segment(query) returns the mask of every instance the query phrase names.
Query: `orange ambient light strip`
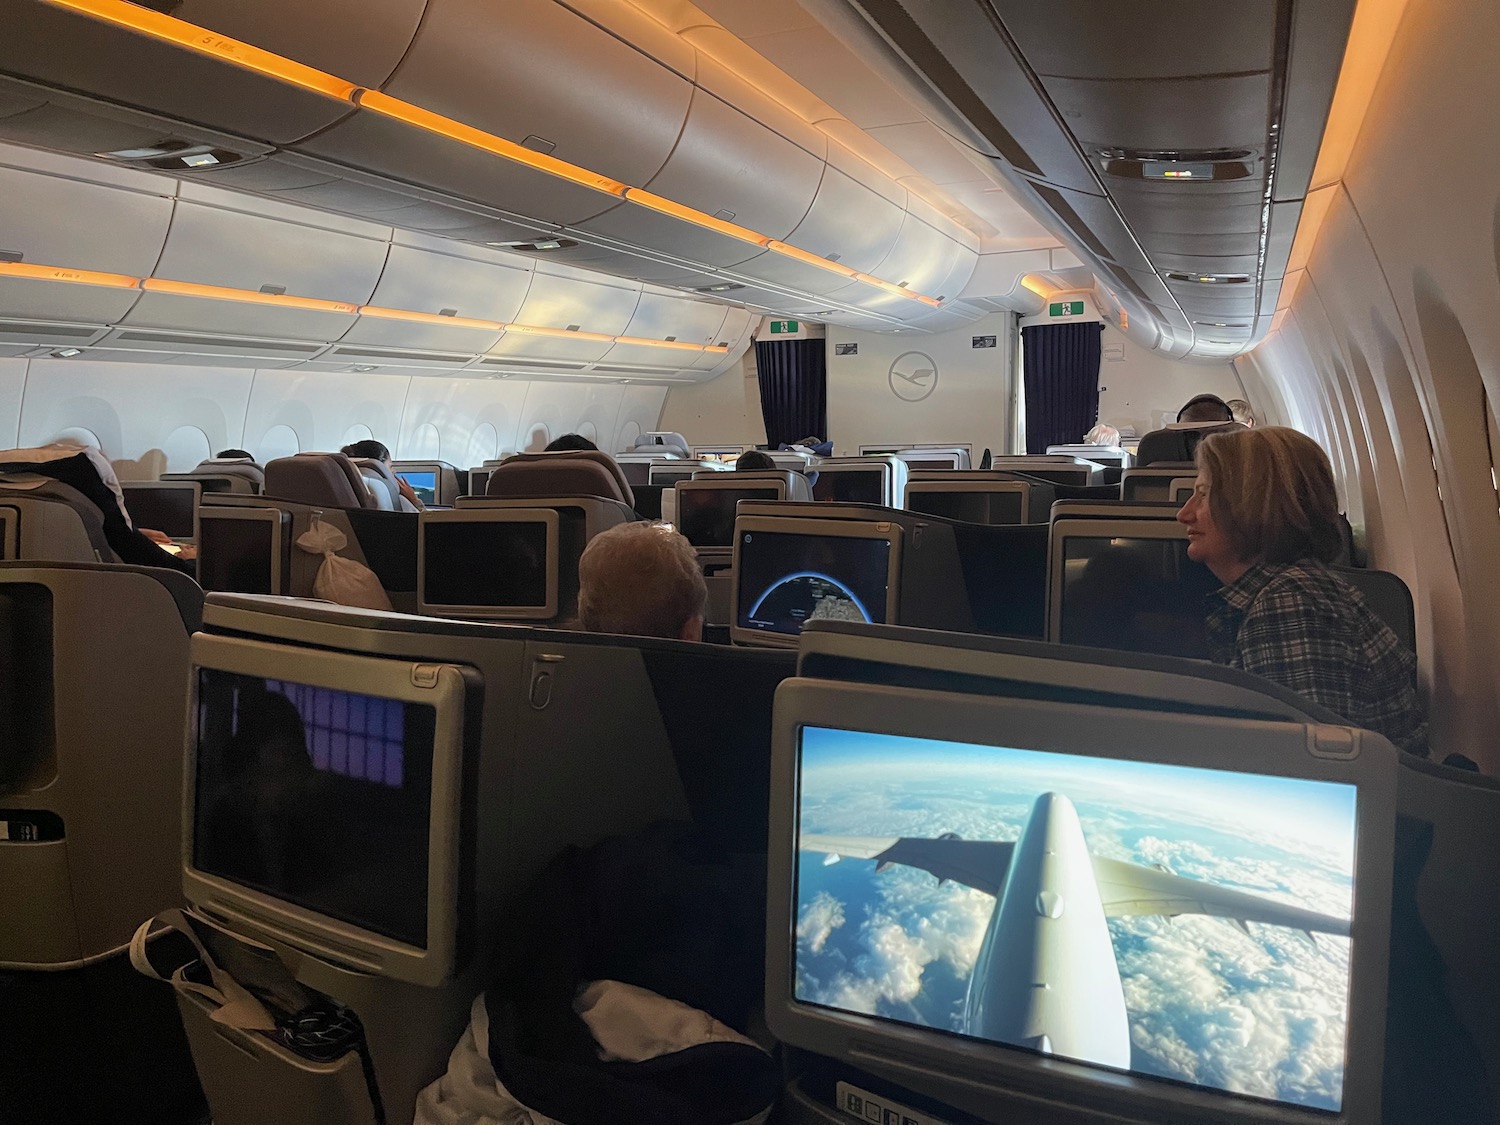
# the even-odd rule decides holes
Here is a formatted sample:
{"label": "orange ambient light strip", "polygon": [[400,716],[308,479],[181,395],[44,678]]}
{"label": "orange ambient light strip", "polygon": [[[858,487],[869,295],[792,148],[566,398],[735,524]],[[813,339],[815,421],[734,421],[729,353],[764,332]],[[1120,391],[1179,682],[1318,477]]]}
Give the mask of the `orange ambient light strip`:
{"label": "orange ambient light strip", "polygon": [[507,327],[504,323],[479,319],[467,318],[408,310],[365,305],[359,307],[358,311],[363,316],[451,327],[469,328],[494,332],[503,331]]}
{"label": "orange ambient light strip", "polygon": [[90,17],[275,79],[336,100],[352,102],[356,86],[334,76],[268,51],[123,0],[45,0],[54,6],[75,11]]}
{"label": "orange ambient light strip", "polygon": [[42,0],[46,3],[164,42],[375,113],[598,192],[624,198],[637,205],[808,264],[839,273],[889,292],[939,308],[940,301],[875,277],[853,271],[751,229],[559,159],[546,155],[379,91],[365,89],[343,79],[263,49],[123,0]]}
{"label": "orange ambient light strip", "polygon": [[616,336],[614,341],[619,344],[698,351],[712,353],[727,353],[727,346],[709,345],[701,345],[686,341],[664,340],[626,336]]}
{"label": "orange ambient light strip", "polygon": [[0,278],[11,277],[24,279],[78,284],[121,289],[133,289],[138,287],[141,279],[127,275],[17,262],[0,263]]}
{"label": "orange ambient light strip", "polygon": [[360,310],[354,304],[301,296],[277,294],[147,277],[140,286],[144,291],[191,297],[225,300],[303,310],[355,315]]}

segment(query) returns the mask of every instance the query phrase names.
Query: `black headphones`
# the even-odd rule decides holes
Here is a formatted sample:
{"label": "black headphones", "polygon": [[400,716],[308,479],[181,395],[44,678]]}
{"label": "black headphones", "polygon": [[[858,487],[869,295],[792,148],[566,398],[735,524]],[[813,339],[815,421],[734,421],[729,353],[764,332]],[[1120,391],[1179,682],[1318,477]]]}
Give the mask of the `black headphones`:
{"label": "black headphones", "polygon": [[1183,414],[1195,405],[1202,403],[1212,403],[1222,407],[1225,416],[1223,421],[1228,422],[1233,420],[1233,413],[1225,402],[1217,396],[1210,394],[1202,394],[1190,399],[1179,411],[1176,419],[1180,424]]}

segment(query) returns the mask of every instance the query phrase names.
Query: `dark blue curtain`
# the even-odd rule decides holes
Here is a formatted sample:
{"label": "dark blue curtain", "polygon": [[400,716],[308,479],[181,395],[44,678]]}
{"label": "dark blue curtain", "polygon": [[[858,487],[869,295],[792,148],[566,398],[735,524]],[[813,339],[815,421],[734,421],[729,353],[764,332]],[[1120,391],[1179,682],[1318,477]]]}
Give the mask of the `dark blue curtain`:
{"label": "dark blue curtain", "polygon": [[1102,322],[1073,322],[1025,327],[1022,331],[1024,360],[1025,427],[1027,454],[1043,454],[1049,445],[1078,443],[1097,421]]}
{"label": "dark blue curtain", "polygon": [[825,339],[757,341],[755,345],[759,387],[763,417],[769,445],[773,449],[812,436],[827,439]]}

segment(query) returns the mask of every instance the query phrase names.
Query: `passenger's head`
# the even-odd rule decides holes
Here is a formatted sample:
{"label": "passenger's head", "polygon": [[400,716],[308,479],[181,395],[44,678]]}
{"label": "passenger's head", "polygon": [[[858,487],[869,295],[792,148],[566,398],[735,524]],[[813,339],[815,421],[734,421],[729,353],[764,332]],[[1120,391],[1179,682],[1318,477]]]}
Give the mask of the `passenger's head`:
{"label": "passenger's head", "polygon": [[1337,495],[1330,463],[1322,448],[1308,436],[1286,427],[1239,428],[1207,435],[1197,448],[1198,481],[1194,494],[1177,517],[1190,528],[1189,554],[1222,577],[1221,570],[1240,570],[1259,562],[1288,563],[1310,558],[1327,563],[1337,557],[1342,544]]}
{"label": "passenger's head", "polygon": [[742,453],[736,461],[735,466],[735,471],[760,471],[775,470],[777,466],[773,458],[767,453],[760,450],[753,449]]}
{"label": "passenger's head", "polygon": [[391,455],[389,449],[382,443],[373,439],[366,439],[343,446],[340,452],[352,459],[372,459],[381,461],[387,464],[391,463]]}
{"label": "passenger's head", "polygon": [[1229,407],[1222,399],[1210,394],[1203,394],[1190,399],[1177,414],[1178,423],[1230,422],[1234,420]]}
{"label": "passenger's head", "polygon": [[1110,447],[1119,446],[1120,434],[1116,428],[1107,424],[1101,423],[1092,428],[1084,437],[1084,443]]}
{"label": "passenger's head", "polygon": [[591,440],[577,433],[568,433],[555,438],[544,447],[544,452],[573,451],[598,451],[598,446]]}
{"label": "passenger's head", "polygon": [[240,449],[233,448],[220,451],[214,455],[214,459],[221,460],[254,460],[253,456],[250,452]]}
{"label": "passenger's head", "polygon": [[579,616],[586,631],[700,641],[708,591],[693,549],[686,539],[668,524],[634,522],[613,527],[592,539],[579,560]]}
{"label": "passenger's head", "polygon": [[1252,408],[1246,400],[1240,399],[1226,400],[1226,406],[1230,409],[1233,420],[1247,427],[1253,427],[1256,420]]}

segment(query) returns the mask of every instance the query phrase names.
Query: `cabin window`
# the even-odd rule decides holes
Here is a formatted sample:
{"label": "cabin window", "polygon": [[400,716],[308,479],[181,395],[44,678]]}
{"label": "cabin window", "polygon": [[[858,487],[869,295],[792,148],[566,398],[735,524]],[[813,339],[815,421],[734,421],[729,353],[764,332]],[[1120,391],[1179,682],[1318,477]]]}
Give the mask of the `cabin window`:
{"label": "cabin window", "polygon": [[270,428],[262,437],[256,449],[257,459],[263,464],[275,459],[295,455],[301,451],[300,440],[297,433],[291,427],[284,425],[277,425]]}
{"label": "cabin window", "polygon": [[189,472],[199,464],[212,456],[213,451],[209,438],[203,430],[194,426],[181,426],[172,431],[163,443],[162,450],[166,459],[166,472]]}

